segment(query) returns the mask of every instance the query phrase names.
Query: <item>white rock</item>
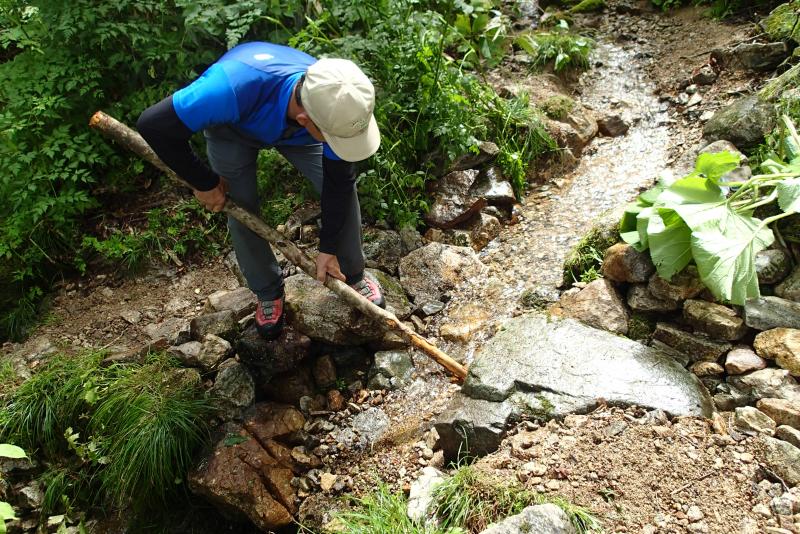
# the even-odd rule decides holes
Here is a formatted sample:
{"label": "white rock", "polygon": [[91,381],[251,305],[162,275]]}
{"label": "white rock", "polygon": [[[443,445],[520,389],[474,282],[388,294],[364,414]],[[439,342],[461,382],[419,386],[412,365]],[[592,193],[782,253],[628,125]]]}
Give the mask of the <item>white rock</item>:
{"label": "white rock", "polygon": [[407,509],[407,514],[410,519],[417,522],[423,521],[426,516],[433,499],[433,490],[435,486],[444,481],[445,477],[441,471],[429,466],[422,469],[420,477],[414,481],[411,485]]}

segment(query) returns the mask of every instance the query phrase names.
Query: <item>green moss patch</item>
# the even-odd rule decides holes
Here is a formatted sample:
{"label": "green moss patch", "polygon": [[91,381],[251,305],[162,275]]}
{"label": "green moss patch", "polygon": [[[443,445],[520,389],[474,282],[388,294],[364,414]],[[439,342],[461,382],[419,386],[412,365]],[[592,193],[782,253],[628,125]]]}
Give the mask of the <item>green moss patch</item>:
{"label": "green moss patch", "polygon": [[573,99],[565,95],[554,95],[541,102],[538,106],[546,116],[552,119],[559,120],[566,118],[575,107],[575,103]]}

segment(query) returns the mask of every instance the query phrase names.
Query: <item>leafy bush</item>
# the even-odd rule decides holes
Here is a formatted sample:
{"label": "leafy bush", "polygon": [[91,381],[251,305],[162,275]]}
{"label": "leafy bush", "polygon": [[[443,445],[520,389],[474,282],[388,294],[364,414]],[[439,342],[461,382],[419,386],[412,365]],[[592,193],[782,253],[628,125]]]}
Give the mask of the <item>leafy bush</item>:
{"label": "leafy bush", "polygon": [[204,396],[197,375],[188,370],[177,368],[175,362],[163,356],[152,355],[144,364],[101,366],[102,353],[89,353],[77,356],[57,355],[31,378],[16,389],[0,413],[0,436],[35,452],[52,467],[43,476],[49,491],[45,494],[46,513],[54,513],[76,501],[83,505],[143,508],[160,501],[172,494],[190,467],[193,454],[207,437],[207,420],[213,409]]}
{"label": "leafy bush", "polygon": [[551,63],[555,72],[559,72],[569,69],[586,69],[589,65],[589,55],[594,45],[593,41],[587,37],[570,33],[568,24],[562,20],[552,31],[542,32],[528,32],[516,37],[515,44],[527,52],[531,57],[533,67],[541,69]]}
{"label": "leafy bush", "polygon": [[[718,299],[740,305],[760,294],[755,268],[755,255],[774,242],[774,235],[769,225],[800,211],[800,138],[788,117],[783,117],[790,134],[786,139],[785,156],[774,154],[760,165],[762,172],[741,183],[726,183],[721,178],[740,164],[738,155],[727,152],[699,155],[693,172],[678,180],[662,179],[657,186],[639,196],[636,202],[628,206],[620,224],[622,239],[641,251],[648,249],[660,276],[668,280],[692,261],[696,264],[702,281]],[[777,201],[780,212],[763,220],[753,217],[753,210]],[[727,187],[734,187],[735,191],[727,197]]]}

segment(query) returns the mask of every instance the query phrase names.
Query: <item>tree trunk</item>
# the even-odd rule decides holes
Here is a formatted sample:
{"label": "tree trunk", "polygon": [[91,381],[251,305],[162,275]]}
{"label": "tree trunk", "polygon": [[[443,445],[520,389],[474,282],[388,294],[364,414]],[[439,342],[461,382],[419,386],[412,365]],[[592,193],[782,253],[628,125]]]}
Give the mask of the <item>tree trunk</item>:
{"label": "tree trunk", "polygon": [[[375,305],[340,280],[328,276],[325,285],[351,306],[383,325],[388,329],[396,331],[406,342],[423,352],[445,368],[462,382],[467,375],[464,367],[399,320],[394,314]],[[237,205],[229,198],[222,211],[235,218],[258,235],[278,248],[286,258],[312,278],[316,278],[316,266],[314,261],[289,240],[258,217]],[[133,152],[158,168],[175,181],[187,187],[191,187],[173,171],[163,163],[142,137],[135,131],[105,113],[97,111],[91,118],[89,125]]]}

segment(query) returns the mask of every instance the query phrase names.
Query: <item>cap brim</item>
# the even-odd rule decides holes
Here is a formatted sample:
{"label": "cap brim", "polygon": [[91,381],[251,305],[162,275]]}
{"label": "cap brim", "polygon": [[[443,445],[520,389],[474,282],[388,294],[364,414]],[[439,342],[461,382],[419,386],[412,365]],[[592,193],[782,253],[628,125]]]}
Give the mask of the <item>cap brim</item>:
{"label": "cap brim", "polygon": [[373,115],[370,119],[368,126],[363,132],[355,136],[347,138],[342,137],[338,137],[322,132],[323,136],[335,154],[345,161],[354,162],[365,160],[374,154],[378,149],[380,145],[380,135],[377,123]]}

